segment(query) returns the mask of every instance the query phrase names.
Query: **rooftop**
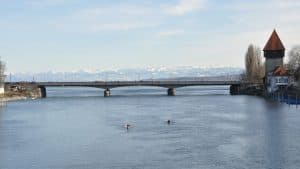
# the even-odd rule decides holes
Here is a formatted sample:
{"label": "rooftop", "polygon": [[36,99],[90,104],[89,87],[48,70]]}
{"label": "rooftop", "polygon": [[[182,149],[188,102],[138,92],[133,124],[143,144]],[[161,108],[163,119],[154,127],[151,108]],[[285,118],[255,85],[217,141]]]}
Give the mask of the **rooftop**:
{"label": "rooftop", "polygon": [[276,31],[277,30],[274,30],[268,41],[265,46],[263,50],[266,51],[270,51],[285,50],[285,48],[283,44]]}

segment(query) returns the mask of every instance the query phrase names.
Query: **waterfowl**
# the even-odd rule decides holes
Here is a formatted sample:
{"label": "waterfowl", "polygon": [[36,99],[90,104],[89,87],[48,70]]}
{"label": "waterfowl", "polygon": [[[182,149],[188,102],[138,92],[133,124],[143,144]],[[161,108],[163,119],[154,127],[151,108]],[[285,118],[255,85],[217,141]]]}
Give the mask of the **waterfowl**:
{"label": "waterfowl", "polygon": [[124,126],[124,128],[128,129],[127,130],[132,126],[130,124],[126,123]]}

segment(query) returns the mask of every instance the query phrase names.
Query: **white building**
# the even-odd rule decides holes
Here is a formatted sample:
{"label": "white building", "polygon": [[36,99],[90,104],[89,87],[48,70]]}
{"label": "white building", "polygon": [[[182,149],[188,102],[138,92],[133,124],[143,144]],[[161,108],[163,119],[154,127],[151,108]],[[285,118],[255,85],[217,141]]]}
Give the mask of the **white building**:
{"label": "white building", "polygon": [[266,79],[267,83],[267,89],[268,93],[272,93],[278,91],[278,89],[286,87],[290,84],[291,81],[290,76],[279,75],[275,75],[271,74],[269,75],[268,75]]}

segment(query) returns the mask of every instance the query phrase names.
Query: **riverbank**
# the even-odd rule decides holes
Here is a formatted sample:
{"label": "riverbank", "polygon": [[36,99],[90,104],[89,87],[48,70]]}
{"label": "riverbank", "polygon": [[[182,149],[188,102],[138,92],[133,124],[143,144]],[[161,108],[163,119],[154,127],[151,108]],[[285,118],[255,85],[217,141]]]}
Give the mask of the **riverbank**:
{"label": "riverbank", "polygon": [[[264,85],[262,84],[259,84],[255,85],[242,85],[235,88],[234,91],[236,93],[231,93],[231,94],[236,95],[245,95],[260,96],[268,100],[272,100],[286,103],[290,105],[299,105],[300,103],[300,88],[290,86],[290,87],[280,89],[277,91],[273,93],[269,94],[264,90]],[[232,92],[232,88],[231,91]]]}
{"label": "riverbank", "polygon": [[0,98],[0,102],[5,102],[16,101],[29,99],[27,97],[23,96],[12,96],[6,97],[8,96],[3,96]]}
{"label": "riverbank", "polygon": [[20,83],[16,85],[5,84],[5,94],[3,94],[0,98],[1,101],[16,101],[20,100],[33,99],[42,98],[42,94],[41,89],[37,85],[26,83]]}
{"label": "riverbank", "polygon": [[264,96],[264,85],[262,84],[255,84],[251,85],[247,84],[242,84],[240,85],[234,85],[230,87],[230,94],[233,95],[249,95],[260,96]]}
{"label": "riverbank", "polygon": [[15,94],[10,93],[8,94],[6,94],[0,97],[0,102],[4,102],[15,101],[23,100],[32,99],[36,99],[41,97],[32,97],[32,95],[26,95],[19,93],[13,93]]}
{"label": "riverbank", "polygon": [[300,89],[295,87],[288,87],[288,88],[280,90],[276,91],[278,92],[273,93],[270,95],[269,96],[270,99],[278,101],[287,103],[288,104],[293,104],[297,105],[300,104]]}

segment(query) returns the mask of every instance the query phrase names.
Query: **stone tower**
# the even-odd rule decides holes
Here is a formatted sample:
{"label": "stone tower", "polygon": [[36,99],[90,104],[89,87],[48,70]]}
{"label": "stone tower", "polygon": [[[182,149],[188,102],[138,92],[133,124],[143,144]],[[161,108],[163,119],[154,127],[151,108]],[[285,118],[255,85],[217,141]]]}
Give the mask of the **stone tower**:
{"label": "stone tower", "polygon": [[283,60],[285,53],[285,48],[280,39],[276,31],[277,30],[274,30],[268,41],[265,46],[263,50],[264,51],[265,63],[265,76],[267,76],[269,72],[272,72],[278,66],[283,66]]}

